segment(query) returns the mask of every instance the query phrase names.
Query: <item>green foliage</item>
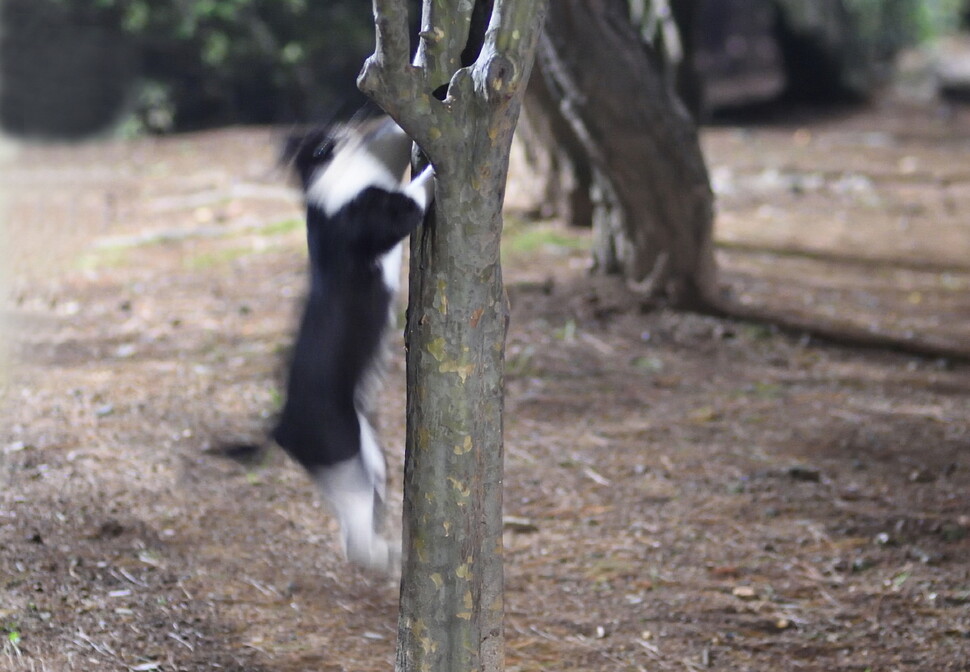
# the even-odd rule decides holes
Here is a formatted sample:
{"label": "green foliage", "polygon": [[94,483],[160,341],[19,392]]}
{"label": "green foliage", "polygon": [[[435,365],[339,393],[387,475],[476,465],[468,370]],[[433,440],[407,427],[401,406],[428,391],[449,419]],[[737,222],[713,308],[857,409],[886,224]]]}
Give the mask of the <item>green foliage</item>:
{"label": "green foliage", "polygon": [[[125,133],[156,132],[191,129],[229,123],[268,123],[312,121],[328,117],[347,102],[351,107],[363,101],[356,89],[356,76],[373,46],[373,24],[370,1],[354,0],[35,0],[39,16],[46,16],[42,8],[55,9],[78,27],[97,25],[130,41],[141,67],[139,88],[127,98],[136,111],[123,126]],[[844,78],[864,81],[869,73],[857,66],[893,53],[902,45],[933,38],[957,27],[968,0],[774,0],[792,23],[845,53]],[[631,0],[631,6],[646,15],[656,9],[654,0]],[[838,26],[843,17],[838,7],[846,9],[853,25],[847,32]],[[410,0],[412,17],[417,15],[418,0]]]}
{"label": "green foliage", "polygon": [[373,23],[370,3],[359,0],[328,0],[319,3],[306,0],[36,0],[40,4],[61,6],[78,24],[106,26],[129,40],[140,57],[143,92],[133,96],[138,121],[126,124],[127,129],[161,131],[202,127],[232,122],[253,123],[317,120],[336,110],[347,98],[358,97],[355,81],[364,59],[373,48]]}
{"label": "green foliage", "polygon": [[867,41],[887,41],[895,45],[900,45],[931,40],[944,34],[955,31],[960,25],[962,15],[968,4],[966,0],[844,0],[846,6],[852,16],[857,20],[859,34]]}
{"label": "green foliage", "polygon": [[19,646],[22,640],[22,636],[18,625],[13,623],[9,623],[0,627],[0,645],[0,653],[8,654],[19,654]]}
{"label": "green foliage", "polygon": [[539,251],[560,252],[571,250],[584,250],[589,248],[590,242],[588,238],[580,235],[575,235],[552,228],[533,224],[526,227],[510,227],[512,234],[503,239],[503,254],[532,255]]}
{"label": "green foliage", "polygon": [[941,35],[954,32],[960,27],[964,16],[970,6],[967,0],[923,0],[920,4],[917,20],[921,30],[920,37],[924,39],[932,39]]}
{"label": "green foliage", "polygon": [[953,19],[962,0],[773,0],[789,28],[802,41],[811,46],[809,55],[801,54],[804,66],[797,69],[800,81],[816,79],[816,85],[836,83],[843,91],[866,95],[880,82],[885,80],[894,56],[903,48],[938,35],[948,21],[955,27],[959,24]]}

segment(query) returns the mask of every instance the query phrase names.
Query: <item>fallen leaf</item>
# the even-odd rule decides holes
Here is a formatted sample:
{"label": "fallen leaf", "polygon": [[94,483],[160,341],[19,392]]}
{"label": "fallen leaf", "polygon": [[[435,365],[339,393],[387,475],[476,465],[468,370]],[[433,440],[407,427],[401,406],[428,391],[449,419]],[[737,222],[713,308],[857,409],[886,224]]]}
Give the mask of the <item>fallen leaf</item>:
{"label": "fallen leaf", "polygon": [[734,578],[740,576],[741,570],[735,566],[718,566],[709,568],[709,572],[715,577]]}

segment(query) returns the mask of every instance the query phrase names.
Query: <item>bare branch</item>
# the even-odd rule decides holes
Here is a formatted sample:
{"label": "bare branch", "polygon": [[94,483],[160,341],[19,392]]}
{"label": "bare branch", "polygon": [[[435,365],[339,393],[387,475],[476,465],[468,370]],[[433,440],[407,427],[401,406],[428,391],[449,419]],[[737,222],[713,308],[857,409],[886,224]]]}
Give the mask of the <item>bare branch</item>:
{"label": "bare branch", "polygon": [[403,69],[409,60],[410,52],[410,44],[408,32],[408,12],[406,0],[373,0],[376,32],[376,48],[375,55],[381,59],[384,66],[396,70]]}
{"label": "bare branch", "polygon": [[408,12],[405,0],[374,0],[376,35],[375,53],[368,58],[358,79],[358,87],[398,122],[401,126],[435,162],[435,157],[440,156],[439,139],[446,135],[441,128],[448,123],[447,110],[432,95],[433,88],[429,82],[425,69],[410,65],[410,46],[408,32]]}
{"label": "bare branch", "polygon": [[520,89],[525,78],[529,76],[537,42],[544,22],[546,3],[537,3],[533,0],[496,0],[479,63],[483,77],[480,83],[486,99],[492,101],[507,99]]}
{"label": "bare branch", "polygon": [[409,100],[408,94],[416,88],[416,78],[410,71],[409,57],[408,16],[406,0],[373,0],[376,37],[375,51],[366,61],[358,78],[358,87],[394,116],[395,101]]}
{"label": "bare branch", "polygon": [[[450,154],[440,138],[453,137],[456,126],[466,124],[469,105],[502,103],[511,99],[528,76],[547,4],[533,0],[494,0],[489,7],[491,15],[480,56],[470,68],[462,68],[462,60],[470,40],[481,40],[468,34],[484,16],[482,6],[471,0],[448,3],[432,0],[425,0],[419,51],[414,65],[407,63],[407,8],[404,0],[374,0],[377,34],[375,53],[368,59],[358,80],[358,86],[400,124],[440,170]],[[442,104],[431,93],[450,80],[449,99]],[[491,121],[500,122],[501,114]]]}
{"label": "bare branch", "polygon": [[462,66],[461,56],[468,40],[472,17],[476,2],[472,0],[464,0],[460,2],[446,3],[425,0],[424,5],[420,43],[415,63],[425,69],[426,77],[434,89],[448,82],[456,71]]}
{"label": "bare branch", "polygon": [[520,59],[529,57],[542,29],[547,8],[547,3],[537,3],[533,0],[496,0],[488,32],[487,43],[496,51],[510,57],[514,56]]}

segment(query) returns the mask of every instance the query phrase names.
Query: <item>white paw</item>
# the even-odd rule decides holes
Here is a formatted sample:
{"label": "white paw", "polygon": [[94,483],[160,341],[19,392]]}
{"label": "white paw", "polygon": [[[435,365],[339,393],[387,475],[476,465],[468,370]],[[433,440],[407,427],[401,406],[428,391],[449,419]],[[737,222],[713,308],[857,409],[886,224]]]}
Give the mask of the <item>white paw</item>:
{"label": "white paw", "polygon": [[400,565],[400,547],[392,547],[385,538],[377,532],[380,504],[382,500],[383,484],[375,481],[373,471],[374,465],[367,464],[363,454],[347,461],[319,469],[315,475],[315,479],[325,500],[339,522],[342,535],[343,549],[347,560],[363,567],[384,573],[393,573]]}
{"label": "white paw", "polygon": [[351,530],[344,530],[343,540],[345,553],[348,561],[370,570],[384,574],[395,575],[400,573],[401,555],[400,550],[392,545],[383,537],[372,532],[368,535],[353,534]]}

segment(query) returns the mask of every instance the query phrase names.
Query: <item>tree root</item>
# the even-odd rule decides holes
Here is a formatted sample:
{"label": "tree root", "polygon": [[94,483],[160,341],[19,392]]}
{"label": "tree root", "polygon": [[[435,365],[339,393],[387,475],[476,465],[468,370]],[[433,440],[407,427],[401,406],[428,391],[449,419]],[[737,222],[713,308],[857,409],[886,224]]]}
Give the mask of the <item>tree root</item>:
{"label": "tree root", "polygon": [[760,307],[745,305],[729,298],[708,299],[707,304],[694,307],[697,312],[719,318],[741,320],[771,326],[786,334],[813,339],[833,345],[860,349],[881,350],[929,359],[942,359],[951,362],[970,363],[970,343],[962,346],[929,336],[922,336],[914,334],[895,334],[871,330],[850,324],[819,321],[818,319],[788,314]]}
{"label": "tree root", "polygon": [[909,259],[897,257],[876,257],[829,250],[817,250],[801,247],[775,246],[770,244],[750,243],[735,241],[716,240],[715,245],[717,249],[744,254],[760,254],[783,258],[794,258],[833,264],[842,264],[865,268],[884,268],[890,264],[894,269],[921,272],[946,273],[970,273],[970,264],[956,261],[945,261],[930,259]]}

